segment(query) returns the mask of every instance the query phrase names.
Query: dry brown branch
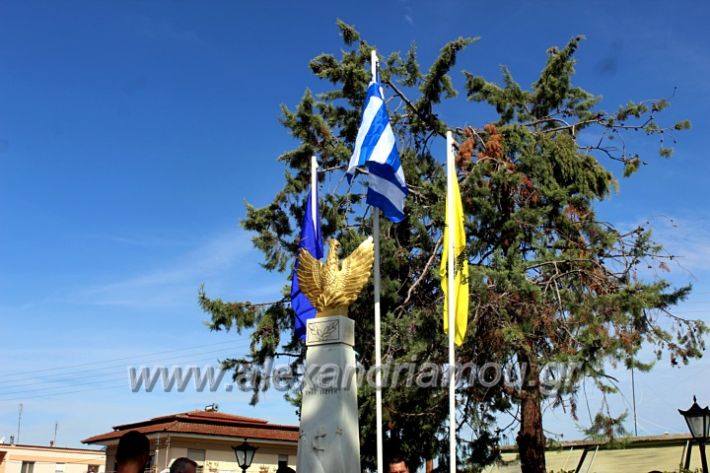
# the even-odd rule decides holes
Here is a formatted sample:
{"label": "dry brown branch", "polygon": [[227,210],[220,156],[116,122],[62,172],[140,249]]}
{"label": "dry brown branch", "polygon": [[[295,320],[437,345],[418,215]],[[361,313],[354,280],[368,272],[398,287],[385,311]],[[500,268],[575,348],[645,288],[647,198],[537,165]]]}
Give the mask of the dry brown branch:
{"label": "dry brown branch", "polygon": [[412,295],[417,286],[419,285],[425,276],[428,272],[436,256],[443,239],[443,237],[440,237],[437,242],[434,249],[421,273],[408,290],[406,299],[395,309],[395,312],[402,312],[407,303],[411,300]]}

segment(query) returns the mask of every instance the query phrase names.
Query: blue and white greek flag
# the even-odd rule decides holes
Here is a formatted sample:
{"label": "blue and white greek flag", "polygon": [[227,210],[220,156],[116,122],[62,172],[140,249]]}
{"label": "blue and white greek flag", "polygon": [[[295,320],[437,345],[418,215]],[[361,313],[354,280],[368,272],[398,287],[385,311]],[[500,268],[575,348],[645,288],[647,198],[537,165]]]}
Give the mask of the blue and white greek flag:
{"label": "blue and white greek flag", "polygon": [[347,173],[349,181],[354,177],[357,167],[367,166],[368,172],[368,182],[367,203],[382,210],[385,217],[394,222],[400,222],[404,217],[404,201],[408,191],[397,148],[395,137],[386,110],[382,88],[375,80],[369,84],[365,101],[362,120],[356,140],[353,154],[350,161]]}

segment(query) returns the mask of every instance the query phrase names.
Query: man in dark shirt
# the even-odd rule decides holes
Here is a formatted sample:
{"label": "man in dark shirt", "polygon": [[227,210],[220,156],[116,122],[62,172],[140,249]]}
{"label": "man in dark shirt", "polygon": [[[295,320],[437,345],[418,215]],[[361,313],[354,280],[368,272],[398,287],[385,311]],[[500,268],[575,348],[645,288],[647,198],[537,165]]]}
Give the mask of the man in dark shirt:
{"label": "man in dark shirt", "polygon": [[116,460],[117,466],[116,473],[143,473],[146,465],[150,458],[150,444],[148,438],[143,434],[137,431],[129,431],[122,436],[119,441],[116,453]]}

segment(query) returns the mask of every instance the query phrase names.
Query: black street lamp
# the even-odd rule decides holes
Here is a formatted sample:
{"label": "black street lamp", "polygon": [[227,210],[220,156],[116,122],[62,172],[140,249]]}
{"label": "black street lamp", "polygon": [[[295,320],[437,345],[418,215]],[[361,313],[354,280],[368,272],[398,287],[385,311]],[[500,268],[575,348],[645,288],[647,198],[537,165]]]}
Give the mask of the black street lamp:
{"label": "black street lamp", "polygon": [[[693,439],[698,443],[700,451],[703,473],[708,473],[708,469],[705,451],[705,446],[710,429],[710,410],[707,406],[702,409],[697,403],[695,396],[693,398],[694,402],[688,410],[679,410],[679,412],[685,419]],[[686,456],[685,465],[685,469],[688,469],[690,465],[690,445]]]}
{"label": "black street lamp", "polygon": [[233,446],[232,448],[235,454],[237,462],[243,473],[246,473],[247,470],[251,465],[254,458],[257,447],[249,445],[246,440],[239,446]]}

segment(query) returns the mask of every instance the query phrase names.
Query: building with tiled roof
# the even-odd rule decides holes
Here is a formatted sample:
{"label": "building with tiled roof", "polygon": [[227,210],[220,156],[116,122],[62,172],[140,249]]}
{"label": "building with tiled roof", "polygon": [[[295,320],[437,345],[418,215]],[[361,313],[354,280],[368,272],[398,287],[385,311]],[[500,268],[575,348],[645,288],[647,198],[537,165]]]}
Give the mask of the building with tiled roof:
{"label": "building with tiled roof", "polygon": [[104,473],[105,455],[102,450],[58,447],[51,445],[47,446],[16,444],[11,442],[10,444],[0,443],[0,473]]}
{"label": "building with tiled roof", "polygon": [[157,417],[147,420],[114,426],[112,431],[90,437],[81,442],[88,444],[106,446],[106,473],[115,472],[115,450],[121,436],[128,431],[135,430],[145,434],[151,442],[151,452],[150,471],[159,472],[169,467],[174,459],[186,456],[196,461],[200,467],[198,473],[242,473],[237,465],[232,447],[239,445],[244,441],[258,448],[249,473],[274,473],[279,463],[290,465],[295,464],[298,439],[298,426],[273,424],[266,420],[223,413],[213,409],[206,409]]}

